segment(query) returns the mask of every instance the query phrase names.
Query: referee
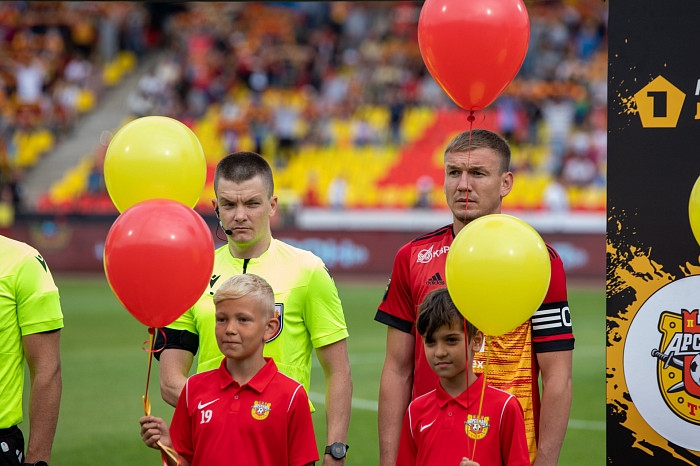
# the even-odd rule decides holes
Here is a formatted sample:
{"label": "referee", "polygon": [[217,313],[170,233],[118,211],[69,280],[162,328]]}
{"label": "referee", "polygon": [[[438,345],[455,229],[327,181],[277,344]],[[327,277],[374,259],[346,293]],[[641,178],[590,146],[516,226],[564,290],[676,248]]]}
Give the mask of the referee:
{"label": "referee", "polygon": [[[32,465],[43,466],[48,465],[57,424],[62,387],[59,345],[60,333],[63,323],[58,291],[44,259],[36,250],[24,243],[0,235],[0,340],[0,466]],[[23,434],[17,426],[23,420],[22,401],[25,358],[29,368],[31,379],[29,411],[30,436],[25,458]]]}
{"label": "referee", "polygon": [[214,189],[216,196],[212,203],[228,242],[216,251],[213,273],[207,289],[199,301],[180,318],[163,330],[166,338],[159,333],[155,346],[164,350],[159,353],[161,394],[166,402],[175,406],[187,379],[195,355],[199,351],[197,373],[218,368],[223,358],[215,340],[215,313],[213,296],[219,286],[231,276],[250,273],[263,277],[274,288],[276,316],[280,323],[278,332],[264,345],[264,356],[273,358],[282,373],[298,381],[309,392],[312,353],[314,349],[326,376],[326,396],[327,445],[323,465],[343,464],[347,447],[346,440],[351,408],[352,384],[346,339],[348,334],[343,311],[336,287],[321,259],[308,251],[302,250],[275,239],[271,236],[270,219],[278,207],[271,168],[264,158],[253,152],[237,152],[224,157],[217,166],[214,178]]}

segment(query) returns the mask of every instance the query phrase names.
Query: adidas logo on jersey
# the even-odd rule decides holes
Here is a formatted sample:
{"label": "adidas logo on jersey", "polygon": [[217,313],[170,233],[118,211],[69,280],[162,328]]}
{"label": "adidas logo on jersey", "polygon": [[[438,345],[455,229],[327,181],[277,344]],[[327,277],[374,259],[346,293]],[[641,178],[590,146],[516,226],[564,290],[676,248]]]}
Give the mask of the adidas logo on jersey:
{"label": "adidas logo on jersey", "polygon": [[431,286],[445,285],[445,281],[441,277],[440,273],[435,273],[431,278],[427,280],[426,285]]}

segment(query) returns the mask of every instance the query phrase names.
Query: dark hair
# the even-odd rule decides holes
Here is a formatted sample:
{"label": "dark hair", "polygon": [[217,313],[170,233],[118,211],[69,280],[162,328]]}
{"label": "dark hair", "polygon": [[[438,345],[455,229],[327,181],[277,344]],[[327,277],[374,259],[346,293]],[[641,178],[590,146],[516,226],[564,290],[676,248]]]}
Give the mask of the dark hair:
{"label": "dark hair", "polygon": [[238,183],[250,180],[256,176],[260,176],[262,180],[269,197],[272,197],[274,190],[274,182],[271,168],[267,161],[259,154],[252,152],[236,152],[226,156],[218,162],[214,177],[214,191],[218,198],[218,183],[221,178]]}
{"label": "dark hair", "polygon": [[460,314],[450,296],[447,288],[439,288],[428,293],[425,297],[419,308],[419,315],[416,324],[416,330],[424,340],[429,340],[438,329],[444,326],[453,327],[463,330],[465,321],[467,332],[467,342],[471,341],[477,331],[476,327],[467,320]]}
{"label": "dark hair", "polygon": [[471,141],[470,138],[470,131],[466,131],[459,134],[452,139],[445,150],[445,155],[449,153],[460,153],[475,149],[484,148],[494,151],[497,155],[501,157],[501,174],[508,172],[510,167],[511,151],[507,141],[497,134],[493,132],[483,129],[475,129],[471,131]]}

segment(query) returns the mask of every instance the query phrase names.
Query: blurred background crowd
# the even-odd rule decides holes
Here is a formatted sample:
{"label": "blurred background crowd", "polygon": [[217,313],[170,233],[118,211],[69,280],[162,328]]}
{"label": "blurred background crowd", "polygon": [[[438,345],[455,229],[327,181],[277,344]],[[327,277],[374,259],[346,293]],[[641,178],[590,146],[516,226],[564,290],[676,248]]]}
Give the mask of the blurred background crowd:
{"label": "blurred background crowd", "polygon": [[[469,129],[466,112],[455,106],[427,72],[417,45],[417,26],[422,2],[228,2],[204,3],[78,2],[1,2],[0,17],[0,203],[7,214],[28,212],[117,213],[105,190],[102,168],[110,132],[87,154],[77,154],[75,165],[65,167],[65,176],[45,187],[42,195],[30,203],[24,196],[27,171],[37,170],[62,141],[75,136],[74,129],[92,115],[110,89],[124,85],[124,76],[139,75],[128,95],[125,119],[160,114],[183,121],[198,135],[212,169],[221,156],[236,150],[254,150],[272,162],[280,201],[288,208],[443,208],[442,191],[442,150],[455,133]],[[526,1],[531,24],[530,48],[518,76],[494,103],[476,115],[474,125],[504,134],[512,145],[516,186],[503,205],[512,209],[604,211],[605,207],[606,127],[607,4],[598,0]],[[201,199],[203,207],[213,195],[209,183]]]}

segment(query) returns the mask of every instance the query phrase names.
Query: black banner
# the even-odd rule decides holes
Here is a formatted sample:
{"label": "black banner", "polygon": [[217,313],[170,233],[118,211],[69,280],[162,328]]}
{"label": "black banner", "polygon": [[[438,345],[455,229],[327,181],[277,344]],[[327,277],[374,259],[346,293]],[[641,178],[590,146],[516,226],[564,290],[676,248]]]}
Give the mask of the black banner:
{"label": "black banner", "polygon": [[608,465],[700,464],[700,346],[698,314],[691,311],[700,308],[700,247],[692,233],[689,218],[689,202],[691,191],[700,173],[700,37],[698,30],[700,3],[691,1],[612,0],[609,9],[607,291],[607,447]]}

